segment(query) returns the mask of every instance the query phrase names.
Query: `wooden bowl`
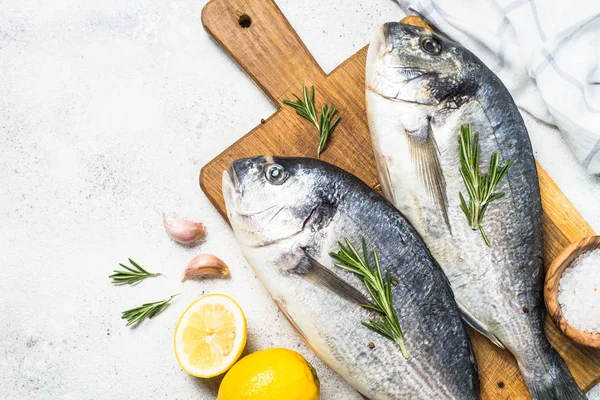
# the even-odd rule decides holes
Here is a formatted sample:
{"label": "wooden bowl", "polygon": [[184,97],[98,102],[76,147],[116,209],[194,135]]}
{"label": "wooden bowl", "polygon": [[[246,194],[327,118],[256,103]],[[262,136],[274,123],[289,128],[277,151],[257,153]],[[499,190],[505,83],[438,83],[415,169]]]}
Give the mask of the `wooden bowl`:
{"label": "wooden bowl", "polygon": [[545,301],[548,312],[556,325],[569,338],[585,346],[600,348],[600,333],[591,333],[579,330],[570,325],[563,315],[558,300],[559,282],[563,273],[571,264],[578,257],[587,251],[591,251],[600,248],[600,236],[592,236],[570,245],[556,258],[546,273],[544,292]]}

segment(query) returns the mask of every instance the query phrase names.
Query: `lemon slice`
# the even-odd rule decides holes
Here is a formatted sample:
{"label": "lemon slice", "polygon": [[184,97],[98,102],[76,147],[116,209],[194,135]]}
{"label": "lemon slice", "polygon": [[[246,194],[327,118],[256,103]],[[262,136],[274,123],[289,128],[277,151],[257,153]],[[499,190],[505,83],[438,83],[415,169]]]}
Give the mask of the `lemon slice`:
{"label": "lemon slice", "polygon": [[240,356],[246,343],[246,320],[242,310],[234,300],[227,296],[218,294],[204,296],[190,304],[181,316],[175,331],[174,343],[176,357],[182,369],[189,374],[197,377],[206,378],[217,376],[227,371]]}

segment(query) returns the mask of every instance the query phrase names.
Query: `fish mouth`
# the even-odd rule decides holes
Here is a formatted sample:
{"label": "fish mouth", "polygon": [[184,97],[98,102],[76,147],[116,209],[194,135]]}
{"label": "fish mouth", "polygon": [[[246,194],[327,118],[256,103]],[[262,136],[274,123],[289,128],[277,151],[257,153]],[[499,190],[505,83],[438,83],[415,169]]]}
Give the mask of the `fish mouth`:
{"label": "fish mouth", "polygon": [[265,209],[260,211],[250,212],[241,212],[238,210],[234,210],[237,217],[243,224],[246,231],[251,233],[258,232],[264,229],[266,225],[270,222],[282,211],[285,206],[274,205]]}
{"label": "fish mouth", "polygon": [[223,171],[222,178],[222,193],[227,207],[228,206],[233,205],[236,190],[235,185],[228,171]]}
{"label": "fish mouth", "polygon": [[395,23],[385,23],[377,29],[370,43],[367,56],[365,88],[367,92],[371,92],[385,99],[395,101],[399,101],[400,93],[413,85],[419,85],[421,80],[426,80],[434,76],[436,73],[403,62],[404,58],[396,57],[391,54],[396,48],[392,39],[392,28]]}
{"label": "fish mouth", "polygon": [[377,83],[383,82],[387,82],[393,85],[403,85],[421,78],[433,77],[436,74],[421,69],[409,67],[402,67],[392,66],[389,68],[395,70],[394,74],[401,79],[399,80],[392,79],[388,76],[378,71],[374,72],[374,78],[372,83],[367,83],[366,89],[371,91],[378,92],[373,86],[376,86]]}
{"label": "fish mouth", "polygon": [[228,168],[227,171],[223,171],[225,175],[226,173],[230,180],[233,185],[233,187],[237,189],[239,185],[239,181],[238,176],[233,165],[233,163],[231,163]]}
{"label": "fish mouth", "polygon": [[384,99],[395,102],[408,103],[431,106],[439,104],[439,101],[434,102],[428,101],[420,101],[415,98],[406,98],[401,94],[409,88],[410,90],[410,85],[419,85],[422,80],[435,77],[435,73],[426,72],[409,68],[405,73],[408,78],[406,80],[398,81],[393,81],[381,74],[377,74],[377,80],[366,84],[366,91]]}
{"label": "fish mouth", "polygon": [[[381,50],[392,50],[389,46],[390,42],[390,23],[383,23],[376,32],[372,40],[371,44],[373,44]],[[384,51],[379,51],[380,54],[384,53]]]}
{"label": "fish mouth", "polygon": [[385,55],[391,51],[389,47],[389,28],[387,24],[382,24],[375,32],[369,45],[366,63],[366,82],[376,79],[377,71],[377,67],[380,61]]}
{"label": "fish mouth", "polygon": [[223,195],[228,211],[228,216],[231,220],[232,216],[244,226],[244,230],[251,233],[260,231],[284,209],[286,205],[274,205],[262,210],[241,210],[239,207],[239,180],[234,168],[231,164],[226,171],[223,171],[222,182]]}
{"label": "fish mouth", "polygon": [[403,79],[399,82],[405,83],[427,75],[431,75],[432,74],[421,69],[408,67],[396,67],[397,74]]}
{"label": "fish mouth", "polygon": [[232,163],[229,166],[227,170],[223,171],[222,176],[222,193],[227,207],[231,207],[233,209],[238,208],[235,206],[237,203],[237,199],[239,195],[239,180]]}

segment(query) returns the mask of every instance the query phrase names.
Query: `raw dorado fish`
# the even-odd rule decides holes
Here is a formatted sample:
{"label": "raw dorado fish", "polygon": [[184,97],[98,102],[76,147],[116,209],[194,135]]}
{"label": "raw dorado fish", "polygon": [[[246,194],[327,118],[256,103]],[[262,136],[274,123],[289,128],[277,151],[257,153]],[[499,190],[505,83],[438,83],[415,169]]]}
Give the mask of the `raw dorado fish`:
{"label": "raw dorado fish", "polygon": [[[266,156],[234,161],[223,176],[223,191],[229,220],[244,255],[271,296],[296,330],[319,357],[358,391],[371,399],[477,399],[479,385],[474,356],[448,281],[416,232],[403,216],[386,200],[354,176],[334,166],[315,159],[270,157]],[[338,242],[346,237],[359,249],[363,235],[369,249],[377,249],[382,269],[387,270],[399,281],[392,289],[393,304],[403,330],[409,358],[405,360],[396,344],[363,326],[361,322],[379,318],[377,314],[360,306],[370,300],[363,283],[354,274],[334,266],[328,253],[339,250]]]}
{"label": "raw dorado fish", "polygon": [[[548,342],[543,329],[544,307],[542,292],[543,277],[541,205],[538,179],[530,141],[522,119],[510,95],[499,79],[473,54],[456,43],[422,28],[398,23],[387,23],[378,30],[370,46],[367,58],[366,93],[368,117],[382,187],[386,196],[408,219],[420,234],[448,277],[466,321],[500,347],[506,347],[516,358],[533,399],[585,399],[564,362]],[[470,123],[474,133],[478,133],[481,147],[481,170],[486,172],[493,152],[500,152],[502,165],[513,159],[513,163],[496,190],[507,195],[490,203],[483,220],[483,226],[491,242],[491,248],[486,245],[479,231],[471,229],[460,206],[459,192],[468,193],[459,171],[459,127]]]}

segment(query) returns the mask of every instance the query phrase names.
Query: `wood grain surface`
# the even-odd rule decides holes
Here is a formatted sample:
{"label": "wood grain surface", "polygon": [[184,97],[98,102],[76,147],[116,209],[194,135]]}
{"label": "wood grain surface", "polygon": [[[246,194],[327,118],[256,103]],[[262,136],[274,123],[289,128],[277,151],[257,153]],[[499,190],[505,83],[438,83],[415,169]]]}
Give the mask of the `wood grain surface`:
{"label": "wood grain surface", "polygon": [[[292,99],[294,93],[300,94],[302,85],[315,86],[317,107],[325,103],[337,105],[342,119],[321,156],[322,160],[335,164],[357,176],[373,188],[378,183],[366,118],[364,94],[364,82],[366,47],[348,59],[328,75],[324,73],[273,0],[213,0],[203,9],[202,20],[204,28],[263,91],[268,98],[279,108],[276,113],[251,131],[205,166],[200,173],[200,186],[217,209],[225,217],[224,203],[221,191],[221,175],[234,159],[267,154],[316,157],[318,134],[312,125],[295,115],[294,111],[280,102],[285,99]],[[570,243],[594,234],[591,228],[542,168],[538,165],[542,201],[544,210],[545,260],[547,266]],[[529,396],[514,359],[508,351],[499,349],[478,333],[470,330],[479,366],[483,399],[525,399]],[[585,390],[589,390],[600,377],[600,351],[579,345],[566,338],[547,317],[546,324],[547,334],[552,344],[566,361],[578,384]]]}

